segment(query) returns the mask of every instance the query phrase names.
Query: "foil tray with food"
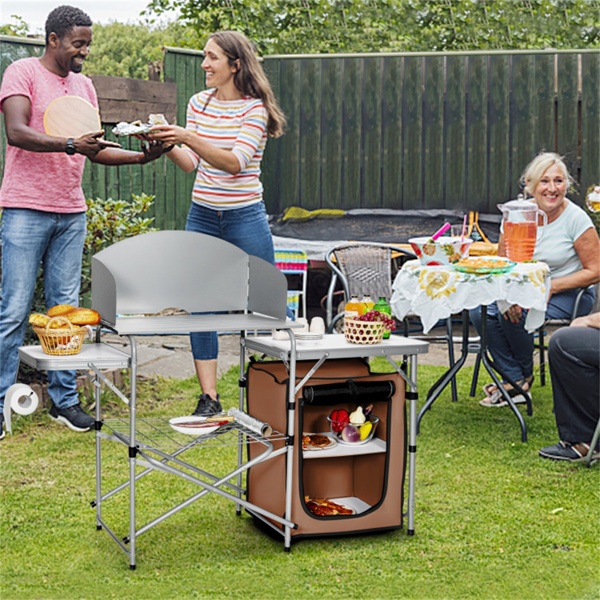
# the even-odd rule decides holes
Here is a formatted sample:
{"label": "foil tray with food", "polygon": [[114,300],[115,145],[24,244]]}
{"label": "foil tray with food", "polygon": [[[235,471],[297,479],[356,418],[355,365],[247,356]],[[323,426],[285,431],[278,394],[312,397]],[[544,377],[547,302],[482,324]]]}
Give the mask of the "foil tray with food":
{"label": "foil tray with food", "polygon": [[310,498],[309,496],[305,496],[306,507],[316,516],[349,516],[357,513],[353,508],[346,505],[332,501],[326,498]]}
{"label": "foil tray with food", "polygon": [[137,120],[130,123],[126,122],[120,122],[113,128],[112,132],[118,136],[123,136],[142,135],[148,132],[153,126],[162,125],[168,125],[169,123],[163,114],[150,114],[147,122],[142,122],[141,120]]}

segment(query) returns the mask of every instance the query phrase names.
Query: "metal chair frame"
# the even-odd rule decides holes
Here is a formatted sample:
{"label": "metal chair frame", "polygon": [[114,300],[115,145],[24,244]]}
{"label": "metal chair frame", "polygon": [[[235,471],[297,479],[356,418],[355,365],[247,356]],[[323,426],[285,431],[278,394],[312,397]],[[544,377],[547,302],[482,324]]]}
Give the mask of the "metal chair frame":
{"label": "metal chair frame", "polygon": [[539,350],[540,358],[540,385],[544,386],[546,382],[546,358],[545,356],[547,347],[544,340],[545,336],[545,330],[547,326],[568,326],[578,315],[580,303],[584,293],[593,285],[585,288],[581,288],[577,294],[570,319],[549,319],[545,320],[543,325],[538,330],[538,340],[534,347]]}
{"label": "metal chair frame", "polygon": [[[348,242],[331,248],[325,256],[326,262],[331,270],[332,276],[328,291],[326,303],[326,329],[328,333],[333,332],[335,325],[344,315],[343,311],[333,316],[333,299],[338,278],[342,284],[346,302],[354,295],[361,296],[368,293],[376,303],[379,296],[385,296],[388,300],[391,296],[393,276],[392,265],[394,259],[417,259],[413,253],[398,246],[374,242]],[[442,335],[408,335],[408,321],[410,315],[406,316],[403,325],[405,337],[432,342],[442,341],[447,343],[450,367],[455,363],[451,318],[446,319],[446,333]],[[348,270],[343,255],[347,252],[358,254],[363,251],[371,251],[376,255],[377,267],[372,266],[360,261],[362,256],[355,257],[360,264],[356,270],[362,280],[357,281]],[[452,400],[457,402],[457,392],[456,381],[453,377],[451,381]],[[396,252],[398,257],[392,257]]]}
{"label": "metal chair frame", "polygon": [[[389,299],[392,291],[392,253],[399,253],[399,258],[410,259],[416,259],[415,255],[408,251],[397,246],[373,242],[353,242],[339,245],[330,249],[325,256],[326,262],[332,273],[326,301],[326,324],[328,333],[332,332],[336,322],[343,317],[343,311],[333,316],[333,299],[338,277],[342,285],[346,302],[350,299],[351,295],[359,295],[370,294],[376,303],[379,296],[384,296]],[[377,265],[372,266],[361,260],[361,265],[356,271],[362,279],[361,282],[348,271],[343,257],[346,252],[356,256],[361,253],[370,251],[376,253]],[[364,259],[363,255],[357,258]]]}
{"label": "metal chair frame", "polygon": [[593,461],[592,460],[593,451],[598,443],[600,436],[600,420],[599,418],[593,437],[591,441],[590,446],[586,460],[586,467],[590,467]]}

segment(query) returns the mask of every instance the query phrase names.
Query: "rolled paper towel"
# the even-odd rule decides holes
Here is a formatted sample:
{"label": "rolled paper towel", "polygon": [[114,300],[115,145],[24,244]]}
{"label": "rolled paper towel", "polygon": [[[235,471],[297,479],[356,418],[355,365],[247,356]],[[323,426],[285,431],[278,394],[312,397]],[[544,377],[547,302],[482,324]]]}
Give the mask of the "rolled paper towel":
{"label": "rolled paper towel", "polygon": [[36,393],[26,384],[13,384],[6,392],[4,404],[4,416],[7,431],[12,434],[12,412],[21,415],[28,415],[34,412],[37,408],[39,404],[39,399]]}
{"label": "rolled paper towel", "polygon": [[238,409],[230,408],[228,412],[229,417],[233,415],[234,421],[242,425],[248,429],[266,437],[269,437],[272,433],[272,429],[270,425],[259,420]]}

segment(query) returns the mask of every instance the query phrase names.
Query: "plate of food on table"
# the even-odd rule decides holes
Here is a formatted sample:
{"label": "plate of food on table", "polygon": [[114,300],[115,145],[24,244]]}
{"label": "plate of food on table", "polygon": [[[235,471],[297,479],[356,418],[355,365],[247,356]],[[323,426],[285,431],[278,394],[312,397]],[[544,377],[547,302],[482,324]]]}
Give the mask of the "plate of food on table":
{"label": "plate of food on table", "polygon": [[487,257],[468,257],[460,260],[456,263],[454,263],[454,268],[460,272],[476,274],[489,274],[504,273],[509,271],[517,264],[505,258],[489,256]]}
{"label": "plate of food on table", "polygon": [[170,426],[179,433],[196,436],[205,435],[214,432],[222,426],[231,422],[234,418],[225,415],[221,416],[208,417],[196,416],[184,416],[171,418],[169,421]]}

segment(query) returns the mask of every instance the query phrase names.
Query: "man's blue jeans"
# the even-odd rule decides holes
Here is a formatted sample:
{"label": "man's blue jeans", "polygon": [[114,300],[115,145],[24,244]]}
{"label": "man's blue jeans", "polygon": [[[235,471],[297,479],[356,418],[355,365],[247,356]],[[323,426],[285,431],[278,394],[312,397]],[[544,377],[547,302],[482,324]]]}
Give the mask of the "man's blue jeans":
{"label": "man's blue jeans", "polygon": [[[7,389],[16,381],[18,363],[18,347],[22,345],[34,294],[39,267],[43,265],[45,296],[47,308],[60,304],[78,305],[80,288],[82,256],[86,233],[86,216],[84,212],[65,214],[24,209],[4,208],[2,216],[0,231],[2,247],[2,273],[0,311],[0,401],[2,409]],[[65,409],[78,403],[75,371],[48,371],[48,394],[57,408]]]}
{"label": "man's blue jeans", "polygon": [[[274,265],[274,251],[272,238],[267,219],[265,207],[263,202],[257,203],[248,207],[223,211],[218,211],[204,207],[192,202],[186,224],[186,230],[211,235],[234,244],[248,254],[256,256]],[[218,337],[216,332],[201,332],[190,334],[192,352],[195,360],[211,360],[218,358]],[[204,257],[197,257],[199,260]]]}

